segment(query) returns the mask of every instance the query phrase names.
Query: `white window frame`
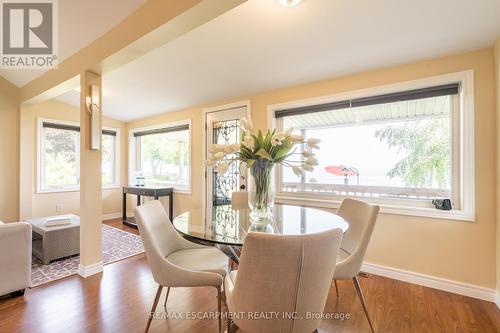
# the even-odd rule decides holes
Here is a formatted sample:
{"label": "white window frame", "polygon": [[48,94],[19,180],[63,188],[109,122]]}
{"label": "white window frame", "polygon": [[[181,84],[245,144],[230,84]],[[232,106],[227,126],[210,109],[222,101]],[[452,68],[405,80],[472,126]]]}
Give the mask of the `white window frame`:
{"label": "white window frame", "polygon": [[103,130],[113,131],[116,133],[115,140],[115,145],[114,168],[114,182],[109,184],[102,184],[102,189],[116,189],[121,188],[121,174],[120,170],[121,154],[120,148],[121,138],[120,128],[110,127],[103,127]]}
{"label": "white window frame", "polygon": [[137,132],[141,132],[145,131],[162,129],[171,127],[175,127],[184,125],[188,125],[189,137],[189,187],[179,187],[175,184],[168,184],[174,188],[174,193],[191,194],[192,184],[193,180],[192,175],[193,171],[192,164],[193,159],[192,146],[192,123],[191,119],[185,119],[183,120],[155,125],[144,127],[129,129],[129,184],[135,184],[135,180],[133,174],[135,170],[138,170],[137,166],[138,162],[138,154],[139,152],[136,145],[137,141],[134,135]]}
{"label": "white window frame", "polygon": [[[454,169],[452,191],[453,198],[458,201],[457,207],[449,211],[438,210],[433,207],[414,205],[415,201],[399,198],[377,198],[353,197],[378,203],[383,213],[436,218],[465,221],[475,221],[475,214],[474,131],[474,74],[473,70],[464,71],[370,88],[295,101],[271,105],[267,107],[269,128],[280,128],[282,122],[276,121],[275,111],[292,108],[308,106],[344,100],[397,92],[460,82],[459,96],[453,98],[451,102],[459,104],[459,114],[454,114],[453,128],[452,134],[453,150],[452,156]],[[322,195],[303,193],[281,192],[281,177],[279,166],[276,170],[275,194],[277,202],[296,204],[303,204],[323,208],[338,208],[344,196]]]}
{"label": "white window frame", "polygon": [[[44,149],[43,123],[49,123],[80,127],[79,122],[75,122],[39,117],[37,119],[37,165],[37,194],[50,193],[73,192],[80,192],[80,184],[74,187],[60,188],[55,188],[51,189],[43,187],[43,179],[45,171],[43,167],[44,163],[44,155],[41,150]],[[120,142],[120,129],[112,127],[102,127],[106,130],[111,130],[116,132],[115,151],[115,182],[102,187],[104,189],[113,189],[120,188]],[[78,178],[80,182],[80,132],[77,138],[76,156],[78,169]]]}
{"label": "white window frame", "polygon": [[55,188],[44,188],[43,180],[45,175],[44,160],[44,150],[45,152],[43,129],[43,122],[52,123],[61,125],[74,126],[80,127],[79,123],[38,117],[37,122],[37,193],[48,193],[71,192],[76,192],[80,191],[80,133],[78,132],[76,147],[76,154],[78,178],[78,185],[73,187]]}

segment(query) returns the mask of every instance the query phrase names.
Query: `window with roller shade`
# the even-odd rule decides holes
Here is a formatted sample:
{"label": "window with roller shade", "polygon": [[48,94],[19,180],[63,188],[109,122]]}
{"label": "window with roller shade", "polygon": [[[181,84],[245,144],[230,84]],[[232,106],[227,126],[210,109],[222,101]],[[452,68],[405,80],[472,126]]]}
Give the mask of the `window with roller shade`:
{"label": "window with roller shade", "polygon": [[299,178],[287,168],[280,168],[277,188],[279,195],[287,197],[332,199],[339,201],[344,197],[359,197],[386,204],[432,208],[431,200],[437,198],[448,198],[452,200],[453,209],[460,210],[462,205],[461,163],[460,156],[463,147],[461,128],[461,83],[457,82],[384,94],[348,99],[327,103],[273,110],[277,125],[281,129],[294,128],[294,133],[321,139],[320,150],[316,151],[319,164],[313,172],[305,172]]}
{"label": "window with roller shade", "polygon": [[[38,192],[51,192],[79,190],[80,178],[80,129],[78,123],[72,123],[55,120],[44,119],[39,122],[39,145]],[[119,185],[118,177],[118,162],[119,143],[117,139],[119,129],[104,129],[102,135],[102,184],[103,188],[115,187]]]}

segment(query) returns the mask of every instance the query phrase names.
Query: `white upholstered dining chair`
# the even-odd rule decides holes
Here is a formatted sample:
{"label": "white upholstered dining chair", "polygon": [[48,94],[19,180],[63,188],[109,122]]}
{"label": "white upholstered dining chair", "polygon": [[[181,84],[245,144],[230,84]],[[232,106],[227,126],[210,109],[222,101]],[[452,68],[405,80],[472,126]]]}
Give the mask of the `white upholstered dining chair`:
{"label": "white upholstered dining chair", "polygon": [[[221,313],[221,289],[224,277],[227,271],[227,257],[215,247],[204,246],[190,242],[178,234],[169,220],[168,216],[158,200],[153,200],[135,208],[135,215],[140,234],[143,242],[147,258],[150,265],[154,279],[159,285],[147,324],[145,332],[149,330],[152,318],[164,286],[168,288],[165,300],[165,305],[171,287],[185,287],[210,286],[217,289],[218,307],[219,314]],[[221,320],[219,315],[219,331],[221,331]]]}
{"label": "white upholstered dining chair", "polygon": [[[336,264],[337,255],[342,237],[342,229],[335,229],[320,233],[303,235],[277,235],[251,232],[246,236],[238,269],[225,278],[226,302],[230,313],[244,314],[241,316],[235,316],[232,321],[238,326],[239,332],[252,333],[311,333],[317,329],[321,319],[306,319],[305,312],[322,313],[326,302]],[[278,313],[278,318],[257,320],[247,317],[248,313]],[[291,314],[296,313],[297,317],[286,317],[286,313]]]}
{"label": "white upholstered dining chair", "polygon": [[359,274],[364,258],[379,212],[379,206],[370,204],[362,201],[348,198],[344,199],[339,208],[337,214],[345,219],[349,224],[349,228],[344,235],[339,252],[337,264],[334,275],[336,292],[338,298],[339,294],[337,280],[352,280],[354,284],[357,294],[360,300],[369,323],[372,332],[374,332],[373,324],[369,315],[364,298],[357,276]]}

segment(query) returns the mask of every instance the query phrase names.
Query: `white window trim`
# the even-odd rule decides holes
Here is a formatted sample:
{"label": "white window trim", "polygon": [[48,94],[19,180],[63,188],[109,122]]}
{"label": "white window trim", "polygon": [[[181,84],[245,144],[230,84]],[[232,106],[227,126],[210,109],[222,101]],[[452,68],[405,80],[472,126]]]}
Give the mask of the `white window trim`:
{"label": "white window trim", "polygon": [[104,184],[103,182],[102,188],[105,189],[117,189],[121,188],[121,170],[120,166],[121,158],[121,153],[120,149],[121,137],[120,128],[110,127],[103,127],[103,131],[104,130],[114,131],[116,133],[115,140],[115,162],[114,164],[115,168],[115,172],[114,170],[115,176],[114,183],[108,184]]}
{"label": "white window trim", "polygon": [[134,133],[139,132],[166,128],[179,126],[184,125],[188,125],[189,127],[189,185],[187,189],[181,188],[176,188],[176,184],[170,184],[170,186],[174,187],[174,193],[185,194],[191,194],[192,192],[193,173],[192,162],[193,155],[192,150],[192,123],[191,119],[186,119],[178,121],[172,122],[137,128],[129,129],[129,172],[128,176],[129,184],[134,184],[135,180],[133,177],[133,173],[136,169],[137,159],[137,152],[136,141],[134,137]]}
{"label": "white window trim", "polygon": [[[46,122],[57,124],[81,127],[78,122],[65,121],[56,119],[38,117],[37,120],[37,169],[36,173],[37,177],[37,194],[52,193],[75,192],[80,192],[80,185],[70,188],[46,189],[42,188],[43,170],[42,166],[43,162],[42,146],[43,138],[43,123]],[[106,130],[112,130],[116,132],[115,161],[115,184],[102,185],[102,189],[113,189],[120,188],[121,181],[120,170],[120,149],[121,145],[120,136],[120,129],[112,127],[102,127]],[[78,136],[77,153],[78,176],[80,179],[80,136]]]}
{"label": "white window trim", "polygon": [[[37,120],[37,194],[48,193],[73,192],[80,192],[80,185],[73,187],[62,188],[52,189],[43,189],[43,180],[44,168],[42,168],[44,161],[44,155],[41,150],[43,147],[43,123],[48,122],[56,124],[72,126],[80,126],[80,124],[75,122],[66,121],[39,117]],[[78,170],[78,178],[80,178],[80,139],[78,135],[78,140],[76,150]]]}
{"label": "white window trim", "polygon": [[[475,111],[474,100],[474,70],[468,70],[460,72],[452,73],[426,78],[402,82],[364,89],[330,95],[271,105],[267,109],[267,117],[269,128],[275,128],[277,124],[274,114],[276,110],[300,107],[382,94],[459,82],[461,86],[461,92],[459,96],[460,112],[459,130],[460,138],[458,169],[460,209],[448,211],[443,211],[432,208],[403,205],[396,205],[397,199],[389,199],[377,200],[381,207],[382,213],[465,221],[475,221],[475,209],[474,134],[474,115]],[[294,196],[280,190],[280,180],[279,168],[276,168],[276,201],[287,203],[304,204],[324,208],[337,208],[343,197],[338,197],[328,200],[319,198],[313,194],[300,194]],[[369,198],[355,197],[364,200],[370,200]]]}

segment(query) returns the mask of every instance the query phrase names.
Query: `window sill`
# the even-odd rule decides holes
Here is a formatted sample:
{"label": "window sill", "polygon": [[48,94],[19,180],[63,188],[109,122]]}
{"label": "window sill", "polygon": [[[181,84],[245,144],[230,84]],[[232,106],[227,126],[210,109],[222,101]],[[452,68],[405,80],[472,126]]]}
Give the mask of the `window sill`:
{"label": "window sill", "polygon": [[114,184],[112,185],[106,185],[101,188],[104,190],[108,190],[121,189],[121,186],[119,185]]}
{"label": "window sill", "polygon": [[[76,192],[80,192],[80,189],[78,188],[74,188],[76,189],[46,189],[40,190],[40,189],[36,191],[36,194],[44,194],[57,193]],[[121,186],[105,186],[107,187],[102,187],[102,190],[110,190],[121,189]]]}
{"label": "window sill", "polygon": [[174,194],[178,194],[191,195],[192,193],[190,189],[175,189],[174,187]]}
{"label": "window sill", "polygon": [[70,189],[41,189],[37,190],[36,194],[42,194],[57,193],[74,192],[78,192],[81,190],[78,188],[74,188]]}
{"label": "window sill", "polygon": [[[453,210],[447,211],[430,208],[422,207],[402,206],[386,204],[379,204],[381,213],[385,214],[389,214],[409,216],[441,219],[474,222],[475,220],[474,216],[465,212],[457,210]],[[275,201],[279,203],[300,205],[304,205],[312,207],[322,208],[337,209],[340,205],[341,201],[337,200],[332,200],[316,199],[281,196],[276,196]]]}

